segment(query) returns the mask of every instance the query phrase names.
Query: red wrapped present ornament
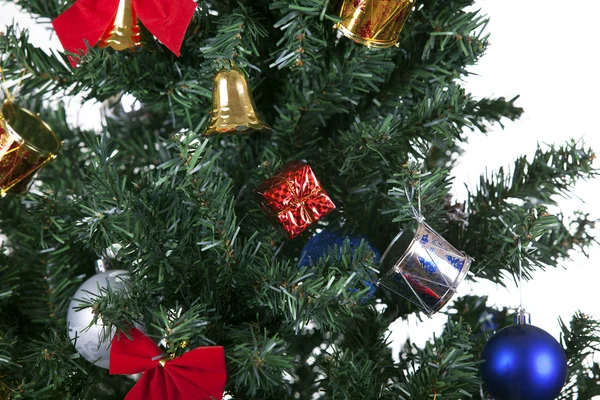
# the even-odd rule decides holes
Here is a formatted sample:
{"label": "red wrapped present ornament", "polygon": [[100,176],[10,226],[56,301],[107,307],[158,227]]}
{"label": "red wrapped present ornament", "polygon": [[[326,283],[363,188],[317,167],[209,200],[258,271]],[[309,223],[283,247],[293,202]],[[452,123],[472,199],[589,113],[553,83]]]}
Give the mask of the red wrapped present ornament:
{"label": "red wrapped present ornament", "polygon": [[126,396],[124,400],[210,400],[222,398],[226,381],[226,370],[224,348],[219,346],[202,347],[190,351],[177,358],[168,358],[152,340],[136,328],[132,328],[129,332],[131,339],[122,333],[115,335],[111,345],[110,356],[110,374],[134,374],[143,372],[142,377]]}
{"label": "red wrapped present ornament", "polygon": [[[112,47],[118,50],[140,46],[138,18],[151,33],[176,55],[180,55],[180,49],[185,33],[197,6],[194,0],[78,0],[70,8],[53,21],[53,25],[65,50],[73,53],[84,54],[87,50],[86,41],[91,47],[99,43],[101,47]],[[70,57],[71,65],[76,66],[78,59]]]}
{"label": "red wrapped present ornament", "polygon": [[273,221],[276,226],[282,228],[286,235],[291,239],[295,238],[312,224],[335,209],[336,207],[317,179],[309,165],[299,161],[293,161],[285,166],[272,177],[262,183],[254,192],[258,202],[263,210]]}

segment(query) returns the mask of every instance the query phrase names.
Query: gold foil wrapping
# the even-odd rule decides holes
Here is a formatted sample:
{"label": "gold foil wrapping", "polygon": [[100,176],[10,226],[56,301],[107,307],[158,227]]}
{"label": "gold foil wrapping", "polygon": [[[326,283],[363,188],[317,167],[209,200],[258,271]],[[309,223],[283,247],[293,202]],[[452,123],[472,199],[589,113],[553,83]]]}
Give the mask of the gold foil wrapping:
{"label": "gold foil wrapping", "polygon": [[110,47],[118,51],[137,48],[141,46],[140,30],[136,14],[133,8],[130,0],[120,0],[117,13],[114,20],[109,27],[100,40],[98,46],[102,48]]}
{"label": "gold foil wrapping", "polygon": [[400,34],[414,6],[414,0],[344,0],[340,9],[339,16],[343,21],[336,26],[344,35],[358,43],[371,47],[382,48],[389,47],[397,45]]}
{"label": "gold foil wrapping", "polygon": [[213,81],[213,93],[211,117],[208,128],[205,133],[207,135],[218,133],[228,133],[239,132],[249,130],[261,130],[269,127],[260,119],[245,77],[243,71],[234,67],[229,70],[223,69],[216,74]]}
{"label": "gold foil wrapping", "polygon": [[9,190],[16,192],[23,192],[27,190],[36,172],[40,170],[45,164],[54,158],[61,145],[58,139],[50,127],[37,116],[29,111],[19,107],[8,100],[3,106],[0,115],[0,197],[4,196]]}

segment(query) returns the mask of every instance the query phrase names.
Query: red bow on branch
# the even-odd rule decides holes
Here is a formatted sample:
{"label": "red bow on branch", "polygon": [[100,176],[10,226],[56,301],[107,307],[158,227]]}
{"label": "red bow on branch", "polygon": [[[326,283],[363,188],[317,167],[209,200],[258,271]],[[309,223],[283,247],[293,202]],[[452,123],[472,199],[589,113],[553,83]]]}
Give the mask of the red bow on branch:
{"label": "red bow on branch", "polygon": [[[93,47],[101,38],[109,26],[114,20],[121,0],[77,0],[75,4],[53,21],[53,25],[65,50],[74,53],[83,53],[87,51],[85,40]],[[131,0],[131,6],[146,28],[170,50],[177,55],[180,56],[180,48],[187,28],[193,16],[197,4],[192,0]],[[77,60],[70,60],[74,67]]]}
{"label": "red bow on branch", "polygon": [[132,339],[127,338],[123,333],[114,336],[110,352],[110,374],[132,374],[144,372],[141,378],[128,394],[124,400],[209,400],[222,398],[226,381],[226,370],[224,348],[219,346],[203,347],[192,350],[175,359],[164,358],[164,354],[152,340],[137,329],[133,327],[129,332]]}

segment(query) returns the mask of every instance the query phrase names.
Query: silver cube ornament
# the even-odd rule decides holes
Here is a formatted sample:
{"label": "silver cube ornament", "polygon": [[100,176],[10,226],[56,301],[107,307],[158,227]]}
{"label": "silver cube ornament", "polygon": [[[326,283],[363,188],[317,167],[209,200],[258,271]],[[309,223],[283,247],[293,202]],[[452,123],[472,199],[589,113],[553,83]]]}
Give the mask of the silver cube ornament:
{"label": "silver cube ornament", "polygon": [[468,271],[472,260],[468,255],[456,249],[441,236],[425,223],[418,223],[417,229],[407,229],[400,232],[386,249],[381,261],[382,271],[386,271],[379,282],[379,285],[414,303],[429,316],[440,310],[451,298]]}

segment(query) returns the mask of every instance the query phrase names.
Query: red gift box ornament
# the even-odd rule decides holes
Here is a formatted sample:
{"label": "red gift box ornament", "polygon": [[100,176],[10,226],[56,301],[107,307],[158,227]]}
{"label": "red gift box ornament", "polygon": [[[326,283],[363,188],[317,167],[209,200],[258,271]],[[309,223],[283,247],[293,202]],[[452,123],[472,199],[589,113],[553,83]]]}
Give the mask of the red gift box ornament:
{"label": "red gift box ornament", "polygon": [[122,333],[115,335],[111,345],[109,374],[134,374],[143,372],[142,377],[126,396],[124,400],[209,400],[222,398],[226,381],[226,370],[224,348],[220,346],[201,347],[190,351],[177,358],[165,358],[165,355],[153,341],[136,328],[132,328],[129,332],[131,339]]}
{"label": "red gift box ornament", "polygon": [[[77,54],[85,54],[87,50],[86,42],[92,47],[101,41],[101,47],[111,46],[118,49],[122,49],[139,44],[139,30],[137,26],[137,17],[148,30],[170,50],[176,55],[180,56],[180,48],[184,38],[186,30],[191,21],[197,5],[193,0],[77,0],[72,6],[53,21],[53,25],[60,40],[65,50]],[[75,67],[79,59],[69,57],[71,64]],[[115,46],[116,41],[122,42]]]}
{"label": "red gift box ornament", "polygon": [[312,224],[335,209],[336,207],[317,179],[309,165],[299,161],[293,161],[285,166],[272,177],[263,182],[254,191],[257,201],[263,210],[272,220],[277,227],[282,228],[286,235],[291,239],[295,238]]}

